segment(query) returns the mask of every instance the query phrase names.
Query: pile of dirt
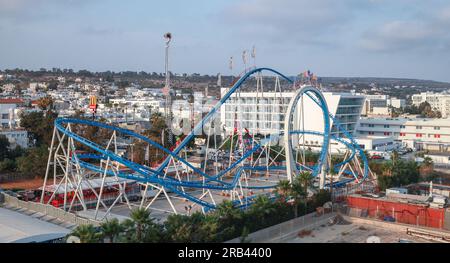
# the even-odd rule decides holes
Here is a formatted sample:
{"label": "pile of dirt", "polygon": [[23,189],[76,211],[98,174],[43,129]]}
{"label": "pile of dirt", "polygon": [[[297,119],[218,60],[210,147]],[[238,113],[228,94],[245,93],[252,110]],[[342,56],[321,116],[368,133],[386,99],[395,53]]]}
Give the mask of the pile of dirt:
{"label": "pile of dirt", "polygon": [[304,230],[306,229],[302,230],[298,233],[298,237],[303,238],[303,237],[311,235],[312,231],[313,230]]}
{"label": "pile of dirt", "polygon": [[345,220],[343,216],[339,214],[338,214],[334,217],[329,219],[328,224],[329,226],[337,224],[338,225],[348,225],[352,223],[348,221],[346,220]]}

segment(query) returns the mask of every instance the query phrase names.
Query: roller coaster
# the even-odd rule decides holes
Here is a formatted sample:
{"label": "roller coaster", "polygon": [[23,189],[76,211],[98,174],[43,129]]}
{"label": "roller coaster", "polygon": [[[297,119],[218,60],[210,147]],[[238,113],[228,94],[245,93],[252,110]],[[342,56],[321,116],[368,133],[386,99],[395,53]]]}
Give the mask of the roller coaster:
{"label": "roller coaster", "polygon": [[[274,197],[274,190],[281,179],[291,181],[303,171],[309,172],[314,179],[319,179],[318,188],[337,188],[349,185],[357,185],[369,180],[371,175],[366,156],[351,134],[342,127],[338,119],[329,112],[327,104],[319,88],[311,84],[300,83],[297,78],[290,78],[271,68],[253,68],[245,71],[226,91],[218,102],[209,111],[173,149],[164,148],[161,144],[133,131],[105,123],[83,119],[65,118],[56,119],[44,183],[40,202],[50,204],[60,192],[63,210],[72,211],[77,203],[84,210],[88,210],[86,189],[94,196],[95,218],[99,217],[98,213],[102,210],[103,218],[112,211],[115,205],[123,202],[130,209],[134,206],[157,209],[154,205],[162,200],[167,201],[172,213],[182,213],[179,203],[189,204],[189,211],[196,206],[204,212],[215,209],[220,201],[226,199],[230,200],[237,206],[245,208],[259,195]],[[242,123],[243,106],[239,104],[244,85],[252,79],[256,80],[255,111],[260,112],[259,107],[268,107],[267,122],[272,133],[262,135],[257,127],[252,134]],[[163,153],[165,157],[157,166],[153,167],[135,162],[119,154],[117,143],[118,137],[125,137],[140,141]],[[323,118],[323,131],[307,130],[303,115],[309,113],[304,104],[306,99],[310,100],[321,110]],[[265,99],[265,94],[272,93],[274,101],[283,101],[281,81],[294,88],[294,96],[290,99],[282,121],[276,114],[281,108],[282,102],[264,106],[259,102]],[[206,133],[205,155],[201,160],[201,165],[194,164],[188,157],[193,154],[188,147],[198,134]],[[107,131],[112,135],[106,143],[97,143],[84,137],[77,131],[76,126],[93,127]],[[306,161],[306,153],[309,149],[304,140],[309,137],[320,138],[320,152],[316,161],[311,163]],[[342,145],[347,149],[341,162],[331,164],[330,142]],[[130,201],[127,185],[136,181],[141,187],[141,196],[138,203]],[[216,124],[222,110],[234,117],[231,128]],[[113,187],[117,188],[117,193],[108,204],[104,200],[106,189],[112,187],[107,178],[116,182]],[[267,77],[261,74],[267,71],[275,80],[274,90],[265,88],[263,84]],[[332,125],[345,136],[339,137],[330,133]],[[102,182],[99,187],[92,186],[89,182],[95,177]],[[49,187],[46,182],[53,177],[52,192],[45,191]],[[217,139],[216,133],[210,133],[214,129],[219,131],[221,140]],[[257,117],[254,121],[254,128],[259,126]],[[284,123],[284,130],[275,124]],[[80,151],[81,146],[88,151]],[[147,194],[153,190],[151,197]]]}

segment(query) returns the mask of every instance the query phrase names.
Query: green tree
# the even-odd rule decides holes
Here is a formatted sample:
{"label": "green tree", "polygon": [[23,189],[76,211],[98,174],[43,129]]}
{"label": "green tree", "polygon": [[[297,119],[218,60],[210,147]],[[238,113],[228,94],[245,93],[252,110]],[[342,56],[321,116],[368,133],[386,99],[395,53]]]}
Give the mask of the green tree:
{"label": "green tree", "polygon": [[[299,173],[298,177],[299,183],[303,186],[304,190],[304,192],[307,196],[307,191],[309,186],[312,185],[312,182],[314,178],[310,172],[306,171],[303,171]],[[307,197],[306,195],[305,197]]]}
{"label": "green tree", "polygon": [[50,111],[45,114],[42,112],[28,112],[30,113],[25,112],[20,115],[20,125],[27,130],[29,136],[29,140],[37,146],[44,145],[50,145],[52,137],[53,132],[54,122],[57,116],[57,114],[51,111]]}
{"label": "green tree", "polygon": [[247,227],[244,227],[243,230],[242,234],[240,238],[240,243],[249,243],[252,241],[248,238],[249,232],[249,231]]}
{"label": "green tree", "polygon": [[0,135],[0,160],[2,160],[8,158],[10,153],[10,145],[9,141],[6,136],[2,135]]}
{"label": "green tree", "polygon": [[424,166],[429,167],[433,165],[434,163],[432,159],[433,158],[431,158],[428,156],[424,158],[423,163]]}
{"label": "green tree", "polygon": [[297,218],[298,216],[298,209],[303,200],[306,200],[307,194],[307,192],[305,192],[305,188],[303,184],[303,182],[300,176],[296,176],[298,177],[295,177],[292,183],[290,194],[291,199],[292,197],[293,205],[294,217]]}
{"label": "green tree", "polygon": [[19,171],[27,176],[34,177],[44,177],[45,175],[47,162],[49,153],[48,148],[44,145],[37,147],[28,149],[25,155],[20,157],[16,159],[17,165]]}
{"label": "green tree", "polygon": [[286,201],[291,191],[291,185],[289,181],[287,180],[280,180],[277,185],[275,191],[280,197],[283,201]]}
{"label": "green tree", "polygon": [[102,223],[100,226],[101,231],[104,237],[108,238],[108,239],[110,243],[114,243],[116,240],[116,239],[123,230],[123,226],[122,226],[117,218],[114,218],[112,219]]}
{"label": "green tree", "polygon": [[192,229],[192,225],[189,221],[189,217],[184,215],[176,215],[174,214],[169,216],[164,224],[166,232],[166,238],[172,242],[181,243],[190,243],[191,241]]}
{"label": "green tree", "polygon": [[274,204],[266,195],[260,195],[255,198],[254,202],[246,212],[248,220],[250,224],[249,228],[252,230],[256,230],[265,227],[270,226],[273,222],[273,218],[272,214],[277,212]]}
{"label": "green tree", "polygon": [[94,226],[89,224],[90,225],[80,225],[75,228],[72,232],[71,235],[79,237],[81,243],[97,243],[100,241],[101,237],[101,233],[98,232]]}
{"label": "green tree", "polygon": [[15,161],[7,158],[6,158],[1,161],[0,162],[0,173],[3,172],[11,172],[15,170],[16,169],[16,165]]}
{"label": "green tree", "polygon": [[218,234],[220,240],[228,240],[237,236],[242,232],[243,225],[242,223],[243,217],[243,213],[240,209],[235,207],[231,201],[225,200],[220,204],[219,204],[214,212],[213,212],[219,223]]}
{"label": "green tree", "polygon": [[126,234],[126,241],[131,242],[141,243],[146,242],[157,242],[160,240],[161,232],[161,226],[160,226],[154,222],[154,218],[150,218],[150,212],[143,208],[136,208],[131,211],[130,216],[131,219],[125,220],[123,224],[124,230]]}

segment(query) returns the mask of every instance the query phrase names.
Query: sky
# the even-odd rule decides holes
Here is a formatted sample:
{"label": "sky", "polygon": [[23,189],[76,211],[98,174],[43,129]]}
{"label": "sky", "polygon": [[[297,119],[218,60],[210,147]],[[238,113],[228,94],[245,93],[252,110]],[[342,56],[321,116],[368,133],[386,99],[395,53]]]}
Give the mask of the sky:
{"label": "sky", "polygon": [[[425,79],[450,82],[450,0],[285,0],[163,0],[158,1],[134,0],[0,0],[0,69],[22,68],[33,69],[58,67],[99,71],[135,71],[160,72],[164,71],[164,32],[171,32],[173,36],[170,49],[170,70],[176,73],[189,73],[235,75],[244,70],[242,52],[255,46],[257,66],[271,67],[291,76],[308,69],[320,76],[349,77],[389,77]],[[234,61],[234,70],[229,70],[229,59],[233,55]],[[247,64],[253,65],[254,61],[249,56]]]}

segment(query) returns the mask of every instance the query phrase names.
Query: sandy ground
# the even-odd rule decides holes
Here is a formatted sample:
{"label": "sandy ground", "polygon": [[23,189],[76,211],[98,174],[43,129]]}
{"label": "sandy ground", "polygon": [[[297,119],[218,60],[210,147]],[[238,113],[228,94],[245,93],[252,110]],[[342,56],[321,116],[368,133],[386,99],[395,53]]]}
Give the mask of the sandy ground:
{"label": "sandy ground", "polygon": [[[5,189],[22,189],[29,190],[36,189],[42,186],[44,180],[41,178],[36,178],[34,179],[30,179],[19,181],[14,182],[0,183],[0,188]],[[50,182],[50,179],[48,182],[51,184],[53,184],[53,178]]]}
{"label": "sandy ground", "polygon": [[431,241],[420,238],[407,235],[406,232],[398,231],[371,225],[364,225],[356,223],[352,223],[347,225],[334,225],[330,226],[324,225],[309,229],[311,232],[302,237],[298,236],[292,239],[283,241],[290,243],[366,243],[368,238],[372,236],[376,236],[380,238],[381,243],[399,243],[400,240],[403,240],[414,243],[428,243]]}

